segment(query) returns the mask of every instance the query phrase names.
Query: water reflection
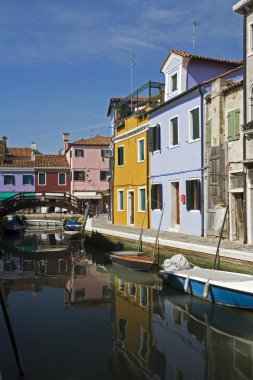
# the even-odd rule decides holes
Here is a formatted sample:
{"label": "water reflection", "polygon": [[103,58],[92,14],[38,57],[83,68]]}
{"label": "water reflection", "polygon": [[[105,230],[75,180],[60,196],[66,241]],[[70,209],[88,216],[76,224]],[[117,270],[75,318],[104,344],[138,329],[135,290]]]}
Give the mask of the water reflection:
{"label": "water reflection", "polygon": [[[19,240],[0,240],[0,277],[23,359],[26,373],[28,379],[124,379],[184,380],[239,379],[253,379],[253,313],[226,308],[211,304],[164,286],[155,273],[135,272],[120,267],[106,264],[106,255],[100,250],[85,245],[85,241],[71,242],[67,245],[60,235],[27,233]],[[3,335],[7,329],[0,315],[0,323],[2,334],[0,348],[0,373],[5,380],[18,378],[7,334]],[[39,345],[43,353],[43,362],[33,348]]]}

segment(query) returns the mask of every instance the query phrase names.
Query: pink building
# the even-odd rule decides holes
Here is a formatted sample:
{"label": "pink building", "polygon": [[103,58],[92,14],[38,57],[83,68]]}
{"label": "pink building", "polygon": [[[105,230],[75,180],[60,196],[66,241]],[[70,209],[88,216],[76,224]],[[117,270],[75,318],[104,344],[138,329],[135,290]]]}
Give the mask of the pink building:
{"label": "pink building", "polygon": [[109,172],[109,146],[111,141],[111,137],[97,135],[94,137],[87,139],[82,139],[69,144],[69,134],[64,132],[63,136],[65,153],[70,166],[71,176],[71,194],[78,198],[88,202],[94,206],[99,206],[101,212],[106,212],[106,207],[109,203],[109,184],[108,180]]}

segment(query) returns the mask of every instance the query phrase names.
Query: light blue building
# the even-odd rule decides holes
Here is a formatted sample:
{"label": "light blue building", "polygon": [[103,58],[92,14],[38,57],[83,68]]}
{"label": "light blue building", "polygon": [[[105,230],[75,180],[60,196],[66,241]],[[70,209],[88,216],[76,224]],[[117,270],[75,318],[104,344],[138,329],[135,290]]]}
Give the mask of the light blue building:
{"label": "light blue building", "polygon": [[237,69],[242,65],[242,61],[231,61],[198,56],[175,50],[171,50],[161,69],[165,76],[165,102],[151,112],[149,126],[149,150],[151,154],[150,167],[151,189],[151,228],[158,228],[161,218],[162,209],[164,208],[160,230],[173,231],[201,236],[205,234],[204,166],[205,144],[205,107],[206,97],[210,92],[211,83],[218,77],[226,79],[240,80],[242,76],[242,69]]}

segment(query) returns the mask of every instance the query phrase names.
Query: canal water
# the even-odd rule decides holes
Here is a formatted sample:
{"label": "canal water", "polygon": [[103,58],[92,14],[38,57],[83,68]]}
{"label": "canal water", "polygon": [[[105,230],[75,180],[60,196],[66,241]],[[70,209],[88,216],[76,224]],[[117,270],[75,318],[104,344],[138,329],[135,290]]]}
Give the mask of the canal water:
{"label": "canal water", "polygon": [[[0,239],[0,274],[1,284],[19,351],[23,362],[25,374],[24,379],[43,380],[148,379],[156,380],[253,379],[253,313],[215,306],[164,286],[155,273],[131,272],[117,266],[112,266],[108,261],[108,255],[100,249],[86,245],[84,240],[71,243],[65,240],[61,233],[41,233],[27,230],[23,237],[13,236]],[[4,316],[1,308],[0,313],[0,380],[20,379]]]}

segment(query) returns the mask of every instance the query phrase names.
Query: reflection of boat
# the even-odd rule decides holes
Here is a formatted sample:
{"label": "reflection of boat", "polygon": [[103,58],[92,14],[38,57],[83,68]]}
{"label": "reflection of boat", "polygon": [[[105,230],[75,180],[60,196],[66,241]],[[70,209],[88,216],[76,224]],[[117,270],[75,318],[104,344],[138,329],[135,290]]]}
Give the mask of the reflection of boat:
{"label": "reflection of boat", "polygon": [[64,232],[64,237],[71,239],[79,239],[83,237],[83,224],[79,223],[81,222],[73,221],[69,221],[64,225],[64,229],[63,234]]}
{"label": "reflection of boat", "polygon": [[67,251],[69,248],[69,246],[60,246],[52,245],[54,246],[40,245],[35,246],[33,245],[28,245],[26,246],[18,246],[17,249],[19,252],[28,253],[58,253]]}
{"label": "reflection of boat", "polygon": [[158,283],[159,283],[156,273],[152,273],[151,271],[135,271],[129,270],[129,269],[122,266],[116,265],[110,265],[112,266],[106,268],[111,271],[110,272],[116,276],[120,279],[126,281],[130,283],[147,285],[148,286],[153,286]]}
{"label": "reflection of boat", "polygon": [[147,254],[135,255],[118,254],[114,253],[116,254],[111,254],[110,257],[113,265],[114,264],[120,265],[132,270],[145,271],[149,271],[151,268],[156,258],[152,255]]}
{"label": "reflection of boat", "polygon": [[9,233],[20,233],[24,228],[24,226],[19,223],[20,222],[14,219],[10,219],[2,222],[2,227],[4,231],[4,232]]}
{"label": "reflection of boat", "polygon": [[29,226],[37,227],[50,228],[62,227],[63,225],[63,221],[58,220],[42,219],[26,219],[25,223]]}
{"label": "reflection of boat", "polygon": [[[166,284],[190,294],[201,298],[210,302],[239,308],[244,308],[253,309],[253,276],[239,273],[222,271],[218,270],[195,267],[188,269],[176,269],[172,267],[170,268],[171,263],[168,259],[168,266],[166,270],[166,260],[164,264],[164,270],[160,271],[159,275]],[[173,263],[173,256],[171,260]]]}

